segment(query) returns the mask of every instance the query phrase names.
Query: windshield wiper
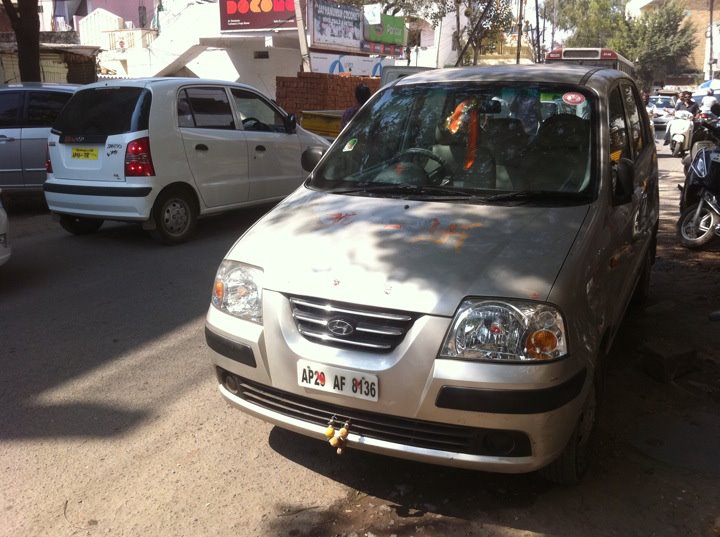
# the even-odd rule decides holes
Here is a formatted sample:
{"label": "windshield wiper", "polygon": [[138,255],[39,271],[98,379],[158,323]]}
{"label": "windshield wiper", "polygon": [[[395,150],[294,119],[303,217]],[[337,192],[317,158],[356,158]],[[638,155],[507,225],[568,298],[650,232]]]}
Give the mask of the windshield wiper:
{"label": "windshield wiper", "polygon": [[341,194],[377,194],[379,193],[406,197],[411,196],[419,196],[440,197],[444,199],[470,199],[475,196],[466,191],[444,186],[397,184],[364,184],[356,188],[340,189],[334,189],[330,192]]}
{"label": "windshield wiper", "polygon": [[586,201],[591,198],[586,194],[576,192],[560,191],[545,191],[523,190],[522,191],[508,192],[494,195],[484,198],[484,201],[490,202],[501,201],[561,201],[575,202]]}

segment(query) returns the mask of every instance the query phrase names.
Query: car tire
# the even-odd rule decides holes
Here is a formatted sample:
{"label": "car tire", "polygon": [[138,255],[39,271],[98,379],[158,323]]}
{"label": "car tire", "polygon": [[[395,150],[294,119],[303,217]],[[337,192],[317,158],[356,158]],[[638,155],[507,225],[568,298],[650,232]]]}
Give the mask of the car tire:
{"label": "car tire", "polygon": [[94,233],[101,227],[104,221],[103,219],[90,218],[65,215],[60,215],[60,225],[68,232],[75,235],[86,235]]}
{"label": "car tire", "polygon": [[715,235],[715,230],[718,224],[718,218],[714,211],[704,202],[700,216],[701,222],[699,226],[695,226],[692,222],[698,206],[695,204],[685,210],[678,221],[677,226],[677,234],[680,242],[685,248],[694,249],[700,248],[712,240]]}
{"label": "car tire", "polygon": [[559,457],[547,466],[540,470],[539,474],[547,480],[560,485],[574,485],[579,483],[589,467],[591,456],[594,449],[594,439],[599,407],[599,400],[604,384],[604,365],[600,360],[596,366],[596,373],[594,381],[590,385],[590,391],[587,395],[583,408],[568,443]]}
{"label": "car tire", "polygon": [[193,194],[182,188],[171,188],[161,193],[156,200],[153,209],[153,218],[155,226],[153,233],[157,239],[166,244],[179,244],[186,241],[193,231],[196,225],[198,212],[197,203]]}

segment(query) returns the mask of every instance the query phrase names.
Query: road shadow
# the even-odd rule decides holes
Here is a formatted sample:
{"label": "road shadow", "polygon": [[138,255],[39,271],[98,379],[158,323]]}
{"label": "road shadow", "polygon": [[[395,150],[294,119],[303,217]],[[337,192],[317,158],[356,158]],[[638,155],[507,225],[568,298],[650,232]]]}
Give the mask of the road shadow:
{"label": "road shadow", "polygon": [[[239,210],[199,221],[195,235],[186,243],[171,247],[156,242],[136,224],[106,222],[96,234],[75,237],[61,229],[38,200],[25,200],[9,209],[11,239],[15,235],[12,258],[1,268],[0,287],[0,368],[3,372],[0,387],[0,405],[3,410],[0,440],[19,441],[40,438],[107,437],[124,434],[152,417],[147,408],[182,396],[192,383],[202,382],[206,377],[183,378],[189,371],[161,383],[163,376],[177,365],[162,363],[161,355],[142,356],[172,333],[186,338],[191,326],[198,326],[189,339],[205,351],[201,325],[209,304],[213,278],[224,255],[241,234],[270,207]],[[140,367],[156,377],[137,379],[138,371],[129,367],[106,380],[100,372],[106,364],[138,359]],[[87,375],[98,375],[100,385],[75,388],[86,396],[64,401],[59,394],[69,386],[80,386]],[[126,393],[147,393],[144,405],[126,402]],[[206,370],[205,363],[196,361],[199,350],[193,350],[192,366]],[[154,389],[142,387],[148,380]]]}

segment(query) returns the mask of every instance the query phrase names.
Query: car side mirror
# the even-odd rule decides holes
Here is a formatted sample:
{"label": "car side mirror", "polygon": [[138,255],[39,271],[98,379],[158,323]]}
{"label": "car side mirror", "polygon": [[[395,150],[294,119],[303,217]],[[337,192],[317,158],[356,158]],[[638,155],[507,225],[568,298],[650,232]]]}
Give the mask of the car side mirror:
{"label": "car side mirror", "polygon": [[302,153],[301,158],[301,164],[304,170],[308,172],[313,171],[316,166],[319,162],[324,154],[326,149],[321,147],[314,146],[308,148]]}
{"label": "car side mirror", "polygon": [[626,158],[621,158],[617,163],[613,164],[612,169],[613,193],[613,205],[622,205],[630,202],[632,199],[634,180],[634,163],[630,160]]}
{"label": "car side mirror", "polygon": [[297,125],[297,120],[295,114],[291,113],[284,118],[284,122],[285,130],[287,134],[295,134]]}

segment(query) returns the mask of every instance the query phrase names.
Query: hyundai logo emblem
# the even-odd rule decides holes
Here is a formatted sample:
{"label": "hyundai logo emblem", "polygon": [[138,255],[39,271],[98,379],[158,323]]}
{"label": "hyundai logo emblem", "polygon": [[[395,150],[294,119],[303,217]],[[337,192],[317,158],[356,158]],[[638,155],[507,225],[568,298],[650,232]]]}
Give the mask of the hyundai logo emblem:
{"label": "hyundai logo emblem", "polygon": [[354,327],[348,322],[342,319],[331,319],[327,324],[328,331],[334,335],[339,336],[348,336],[354,332]]}

